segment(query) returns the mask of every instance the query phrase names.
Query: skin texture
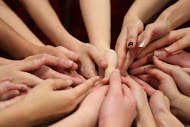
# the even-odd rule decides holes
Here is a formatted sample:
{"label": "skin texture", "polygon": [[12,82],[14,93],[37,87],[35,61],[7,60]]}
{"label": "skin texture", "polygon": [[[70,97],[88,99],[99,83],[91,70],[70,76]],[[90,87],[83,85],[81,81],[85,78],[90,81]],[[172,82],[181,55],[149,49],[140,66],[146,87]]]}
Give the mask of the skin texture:
{"label": "skin texture", "polygon": [[157,127],[169,127],[173,126],[180,127],[184,127],[184,126],[170,111],[170,103],[167,97],[165,96],[164,96],[163,92],[162,92],[158,90],[153,89],[150,85],[143,81],[135,77],[132,78],[139,83],[144,89],[150,98],[149,101],[150,107],[155,120],[156,124]]}
{"label": "skin texture", "polygon": [[[124,75],[128,67],[131,63],[132,61],[130,60],[132,56],[130,55],[134,53],[131,53],[127,50],[135,47],[138,42],[138,36],[144,29],[144,24],[155,14],[160,10],[167,4],[169,0],[164,0],[161,2],[158,0],[151,0],[153,1],[145,0],[136,0],[131,7],[125,16],[123,23],[123,25],[119,36],[116,43],[115,49],[118,55],[118,66],[117,64],[118,69],[122,70],[122,75]],[[133,42],[133,45],[129,45],[130,42]]]}
{"label": "skin texture", "polygon": [[126,85],[122,85],[121,80],[120,71],[116,69],[116,70],[113,71],[110,77],[110,86],[106,97],[105,98],[100,111],[99,120],[99,127],[113,127],[117,126],[124,127],[130,127],[137,114],[136,109],[136,101],[132,94],[131,90]]}
{"label": "skin texture", "polygon": [[93,45],[99,50],[102,56],[107,60],[108,64],[107,68],[103,69],[99,68],[99,75],[103,78],[105,77],[109,77],[112,71],[116,68],[117,64],[117,55],[115,51],[111,49],[110,50],[111,34],[111,17],[110,0],[103,0],[105,1],[99,0],[90,1],[88,0],[80,0],[80,5],[82,14],[87,31],[90,42]]}
{"label": "skin texture", "polygon": [[24,1],[26,0],[20,0],[26,8],[26,9],[29,13],[36,23],[49,39],[57,46],[63,46],[72,51],[76,53],[80,56],[79,60],[77,63],[79,66],[78,71],[86,78],[90,78],[96,76],[97,76],[97,72],[95,68],[94,62],[101,68],[103,69],[107,67],[107,63],[106,59],[102,56],[96,47],[92,45],[84,43],[78,40],[68,33],[61,23],[58,17],[53,9],[50,4],[48,0],[30,0]]}
{"label": "skin texture", "polygon": [[[84,99],[89,92],[89,91],[97,81],[98,81],[99,77],[95,77],[93,78],[88,80],[84,83],[74,88],[64,89],[68,87],[72,84],[72,81],[68,81],[61,79],[54,79],[56,80],[50,79],[46,80],[37,86],[28,93],[22,101],[11,107],[6,110],[1,111],[1,113],[3,117],[4,118],[0,120],[0,125],[3,126],[13,126],[12,124],[17,127],[18,126],[31,126],[42,123],[45,121],[61,117],[59,116],[63,116],[68,113],[69,113],[74,110],[77,105]],[[16,117],[12,115],[13,111],[16,115],[17,113]],[[30,105],[31,103],[35,105]],[[11,122],[9,121],[11,118]],[[6,121],[8,120],[9,122]]]}
{"label": "skin texture", "polygon": [[[155,50],[165,46],[169,46],[164,49],[170,54],[175,53],[185,48],[189,47],[190,44],[189,43],[190,37],[189,39],[190,28],[185,28],[183,29],[175,30],[168,33],[168,34],[161,38],[155,41],[149,45],[144,49],[143,50],[138,57],[139,58],[141,58],[154,51]],[[172,48],[172,50],[167,50],[168,48]]]}
{"label": "skin texture", "polygon": [[143,87],[142,87],[134,80],[129,76],[125,77],[127,78],[122,78],[122,82],[127,85],[130,89],[133,95],[137,101],[137,116],[135,120],[136,124],[137,127],[156,127],[156,125],[150,108],[149,105],[146,92],[144,91]]}
{"label": "skin texture", "polygon": [[[108,86],[102,86],[104,87],[100,87],[94,90],[90,93],[89,94],[82,102],[76,112],[62,120],[58,122],[51,126],[52,127],[70,126],[75,127],[96,127],[96,126],[98,122],[98,118],[101,106],[102,103],[105,97],[108,90]],[[89,119],[86,119],[87,118]],[[73,122],[74,121],[76,122]]]}

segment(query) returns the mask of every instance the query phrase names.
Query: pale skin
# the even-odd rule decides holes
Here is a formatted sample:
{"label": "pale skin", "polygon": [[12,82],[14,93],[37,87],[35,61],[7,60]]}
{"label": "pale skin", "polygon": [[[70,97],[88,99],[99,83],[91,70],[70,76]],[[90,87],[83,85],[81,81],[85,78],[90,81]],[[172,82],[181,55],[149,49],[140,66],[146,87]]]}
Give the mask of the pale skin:
{"label": "pale skin", "polygon": [[[84,83],[74,88],[64,89],[68,87],[72,84],[72,82],[61,79],[54,79],[56,80],[50,79],[46,80],[37,86],[28,93],[23,100],[13,106],[2,111],[1,112],[2,118],[0,121],[0,125],[9,127],[13,126],[17,127],[24,126],[33,126],[55,118],[60,118],[58,117],[63,116],[75,109],[75,108],[86,96],[89,92],[89,90],[93,88],[94,84],[98,81],[99,77],[95,77],[88,80]],[[12,115],[12,113],[16,114],[18,115]],[[41,101],[36,101],[39,100]]]}
{"label": "pale skin", "polygon": [[156,124],[157,127],[184,127],[184,126],[170,111],[170,104],[169,100],[161,91],[153,89],[150,85],[143,81],[135,77],[132,78],[139,83],[144,89],[150,98],[149,102],[151,110],[155,120]]}
{"label": "pale skin", "polygon": [[[128,48],[134,48],[138,42],[138,36],[144,29],[144,23],[146,23],[149,19],[166,5],[169,1],[170,0],[162,0],[162,2],[159,1],[161,0],[150,0],[152,1],[146,0],[136,0],[131,7],[125,16],[123,23],[123,25],[119,36],[116,43],[115,49],[118,55],[118,66],[117,64],[118,69],[122,70],[122,75],[124,75],[128,67],[132,62],[133,61],[129,61],[131,58],[131,54],[129,51],[127,54]],[[129,44],[131,42],[134,44]]]}
{"label": "pale skin", "polygon": [[[179,69],[179,67],[173,66],[172,67],[167,65],[167,64],[160,61],[154,55],[153,59],[155,66],[162,70],[159,70],[151,66],[147,66],[139,68],[139,71],[137,70],[130,73],[135,74],[141,74],[145,73],[151,76],[151,78],[149,77],[138,77],[147,82],[148,82],[154,87],[162,91],[168,98],[170,100],[171,106],[172,111],[175,115],[184,120],[188,123],[189,119],[189,103],[190,99],[189,97],[182,94],[178,91],[178,88],[184,92],[184,94],[188,95],[188,84],[184,84],[186,83],[186,80],[184,80],[188,74],[183,71]],[[176,68],[181,71],[178,72],[182,75],[179,78],[179,75],[175,72],[175,73],[171,71],[173,69],[175,69],[176,71]],[[163,72],[168,72],[166,71],[170,70],[169,74]],[[173,75],[178,75],[177,77]],[[176,84],[175,82],[176,80]]]}
{"label": "pale skin", "polygon": [[33,0],[21,0],[21,1],[24,5],[31,16],[40,28],[52,41],[55,45],[59,46],[63,46],[72,51],[80,55],[79,62],[78,60],[80,74],[81,73],[85,78],[88,78],[93,77],[98,75],[96,69],[95,71],[95,67],[94,62],[101,68],[103,69],[107,67],[107,63],[106,59],[102,56],[98,49],[94,46],[93,45],[84,43],[78,40],[68,33],[61,23],[58,17],[53,9],[50,4],[48,0],[37,0],[39,1]]}
{"label": "pale skin", "polygon": [[[179,1],[173,5],[169,7],[164,11],[159,16],[154,23],[150,24],[147,25],[144,31],[140,34],[138,38],[139,42],[138,46],[129,52],[129,57],[130,55],[129,61],[131,61],[130,65],[131,64],[135,57],[140,58],[147,54],[146,53],[147,49],[144,51],[146,52],[141,54],[141,53],[146,46],[151,42],[164,36],[170,32],[172,30],[178,27],[189,20],[190,15],[189,10],[190,5],[190,1],[186,0],[182,0],[184,1]],[[181,34],[176,37],[170,38],[174,40],[173,41],[182,39],[179,37],[184,36]],[[165,48],[166,51],[170,53],[174,52],[175,50],[168,47],[169,48]],[[158,43],[157,44],[158,46]],[[179,48],[180,50],[180,47]]]}
{"label": "pale skin", "polygon": [[156,127],[156,125],[150,108],[149,105],[146,92],[144,91],[143,87],[142,87],[134,80],[129,76],[128,76],[124,78],[122,78],[122,82],[127,85],[130,89],[133,95],[137,101],[137,116],[135,120],[136,124],[136,127]]}
{"label": "pale skin", "polygon": [[99,69],[99,74],[102,78],[107,77],[109,77],[112,71],[116,68],[117,64],[117,55],[115,51],[111,49],[110,50],[111,34],[111,17],[110,0],[95,0],[91,1],[87,0],[80,0],[80,5],[82,14],[87,31],[90,42],[93,45],[100,51],[101,55],[105,57],[108,63],[108,65],[106,69],[104,70],[100,68]]}
{"label": "pale skin", "polygon": [[131,91],[128,86],[124,85],[122,85],[120,71],[117,69],[115,69],[112,73],[110,77],[110,84],[109,89],[107,95],[104,100],[102,106],[100,110],[99,121],[99,127],[113,127],[117,126],[122,127],[130,127],[137,114],[136,107],[137,103]]}
{"label": "pale skin", "polygon": [[[101,106],[102,103],[105,97],[108,90],[108,86],[105,86],[97,88],[90,93],[89,94],[82,102],[76,112],[62,120],[52,125],[51,127],[60,127],[64,126],[73,127],[96,127],[96,126],[98,122],[98,118]],[[76,122],[73,122],[74,121]]]}

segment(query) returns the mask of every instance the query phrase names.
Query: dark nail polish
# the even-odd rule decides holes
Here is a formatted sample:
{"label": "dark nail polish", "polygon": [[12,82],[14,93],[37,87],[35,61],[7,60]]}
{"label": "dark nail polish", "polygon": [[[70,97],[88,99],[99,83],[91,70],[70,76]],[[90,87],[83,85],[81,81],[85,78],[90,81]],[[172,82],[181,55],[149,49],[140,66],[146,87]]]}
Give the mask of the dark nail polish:
{"label": "dark nail polish", "polygon": [[133,44],[133,42],[129,42],[128,45],[128,46],[132,46]]}

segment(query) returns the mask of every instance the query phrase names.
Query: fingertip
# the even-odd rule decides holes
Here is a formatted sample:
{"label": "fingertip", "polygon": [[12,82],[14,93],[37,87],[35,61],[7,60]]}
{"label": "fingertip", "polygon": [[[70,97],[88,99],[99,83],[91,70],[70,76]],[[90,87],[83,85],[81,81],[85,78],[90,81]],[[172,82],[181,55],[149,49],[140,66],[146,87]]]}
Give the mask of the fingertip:
{"label": "fingertip", "polygon": [[171,46],[167,47],[166,46],[165,51],[168,53],[173,53],[174,52],[174,48]]}
{"label": "fingertip", "polygon": [[106,60],[104,59],[102,60],[100,60],[100,67],[102,68],[106,68],[108,64]]}
{"label": "fingertip", "polygon": [[105,85],[109,83],[109,79],[110,78],[106,77],[102,79],[102,83]]}
{"label": "fingertip", "polygon": [[127,48],[131,49],[135,48],[135,43],[131,41],[127,43]]}

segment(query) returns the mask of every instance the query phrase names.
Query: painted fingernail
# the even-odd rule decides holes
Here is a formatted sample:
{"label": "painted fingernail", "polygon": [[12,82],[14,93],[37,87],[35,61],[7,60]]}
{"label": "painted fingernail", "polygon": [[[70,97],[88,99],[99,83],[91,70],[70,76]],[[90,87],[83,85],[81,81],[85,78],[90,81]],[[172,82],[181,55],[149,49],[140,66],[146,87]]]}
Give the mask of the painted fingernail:
{"label": "painted fingernail", "polygon": [[120,73],[119,69],[115,69],[113,72],[113,75],[118,76],[120,75]]}
{"label": "painted fingernail", "polygon": [[67,84],[72,84],[74,82],[71,80],[65,80],[69,83]]}
{"label": "painted fingernail", "polygon": [[145,43],[146,42],[141,42],[139,45],[140,48],[144,47]]}
{"label": "painted fingernail", "polygon": [[161,58],[162,54],[162,53],[158,51],[154,51],[154,55],[158,58]]}
{"label": "painted fingernail", "polygon": [[104,67],[106,65],[106,61],[104,60],[102,60],[100,64],[101,67]]}
{"label": "painted fingernail", "polygon": [[128,45],[129,46],[133,46],[133,42],[129,42]]}
{"label": "painted fingernail", "polygon": [[65,60],[65,64],[64,62],[65,67],[71,67],[73,63],[73,61],[69,60]]}
{"label": "painted fingernail", "polygon": [[165,49],[167,52],[171,52],[173,49],[174,48],[170,46],[170,47],[165,48]]}

